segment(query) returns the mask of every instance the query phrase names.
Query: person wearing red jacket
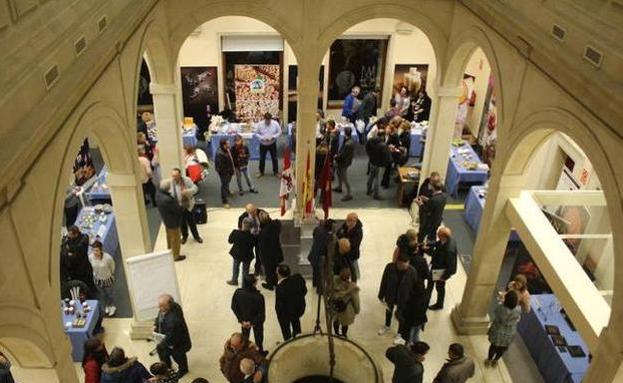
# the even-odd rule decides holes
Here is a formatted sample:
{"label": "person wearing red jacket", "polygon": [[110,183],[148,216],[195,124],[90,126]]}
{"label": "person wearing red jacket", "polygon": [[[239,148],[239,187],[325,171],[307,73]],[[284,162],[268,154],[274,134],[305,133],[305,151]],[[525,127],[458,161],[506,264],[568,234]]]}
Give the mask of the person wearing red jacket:
{"label": "person wearing red jacket", "polygon": [[100,383],[102,365],[108,360],[108,354],[103,342],[96,338],[91,338],[84,342],[84,354],[82,363],[82,367],[84,371],[85,379],[85,383]]}

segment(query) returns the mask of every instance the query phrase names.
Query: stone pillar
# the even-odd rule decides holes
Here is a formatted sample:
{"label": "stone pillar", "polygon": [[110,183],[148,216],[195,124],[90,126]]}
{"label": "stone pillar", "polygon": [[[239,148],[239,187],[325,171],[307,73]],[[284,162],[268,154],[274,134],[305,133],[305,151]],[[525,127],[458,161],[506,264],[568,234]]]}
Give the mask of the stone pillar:
{"label": "stone pillar", "polygon": [[486,333],[489,324],[488,313],[491,300],[496,289],[500,270],[511,230],[510,223],[505,214],[505,207],[508,199],[518,196],[525,184],[525,175],[509,176],[504,176],[503,186],[499,184],[500,174],[494,174],[489,187],[488,196],[473,252],[473,257],[466,285],[461,302],[453,310],[451,316],[458,333],[468,335]]}
{"label": "stone pillar", "polygon": [[462,91],[461,87],[432,87],[431,97],[432,99],[432,117],[429,123],[422,166],[422,177],[420,177],[420,183],[434,171],[439,172],[444,181],[448,165],[449,152],[453,136],[457,112],[458,98]]}
{"label": "stone pillar", "polygon": [[297,108],[296,153],[295,175],[296,179],[296,204],[293,216],[295,221],[300,223],[304,212],[304,183],[306,171],[308,152],[310,165],[311,183],[314,179],[315,147],[315,117],[317,109],[317,100],[319,88],[318,77],[318,68],[311,65],[302,65],[299,61],[299,70],[297,84],[298,101]]}
{"label": "stone pillar", "polygon": [[[610,326],[603,329],[599,337],[599,343],[597,349],[593,351],[593,358],[583,381],[585,383],[618,382],[623,381],[623,335],[619,329]],[[615,315],[614,311],[611,315]]]}
{"label": "stone pillar", "polygon": [[151,82],[150,87],[150,91],[153,97],[154,109],[154,116],[158,130],[158,144],[160,159],[160,167],[162,178],[168,178],[172,169],[182,167],[182,144],[181,131],[182,115],[177,101],[179,90],[175,84],[159,84]]}
{"label": "stone pillar", "polygon": [[[150,237],[146,217],[145,207],[142,193],[142,189],[134,174],[129,174],[109,173],[107,181],[110,188],[114,210],[119,241],[123,262],[123,266],[126,271],[125,276],[129,275],[124,261],[129,258],[147,253],[152,251]],[[152,329],[151,323],[136,322],[135,319],[132,324],[131,335],[132,339],[145,339],[150,336]],[[135,311],[133,299],[131,299],[132,309],[133,315]]]}

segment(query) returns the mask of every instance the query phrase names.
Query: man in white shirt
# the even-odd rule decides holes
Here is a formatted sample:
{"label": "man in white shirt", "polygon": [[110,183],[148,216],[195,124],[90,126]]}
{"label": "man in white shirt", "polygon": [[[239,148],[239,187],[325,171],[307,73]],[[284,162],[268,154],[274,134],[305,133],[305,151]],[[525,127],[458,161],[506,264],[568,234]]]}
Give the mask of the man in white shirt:
{"label": "man in white shirt", "polygon": [[265,162],[267,152],[270,152],[273,168],[273,174],[278,177],[278,170],[277,149],[276,140],[281,134],[281,128],[278,122],[272,119],[272,115],[268,112],[264,114],[264,121],[257,123],[255,127],[255,134],[260,142],[260,158],[258,178],[264,176]]}

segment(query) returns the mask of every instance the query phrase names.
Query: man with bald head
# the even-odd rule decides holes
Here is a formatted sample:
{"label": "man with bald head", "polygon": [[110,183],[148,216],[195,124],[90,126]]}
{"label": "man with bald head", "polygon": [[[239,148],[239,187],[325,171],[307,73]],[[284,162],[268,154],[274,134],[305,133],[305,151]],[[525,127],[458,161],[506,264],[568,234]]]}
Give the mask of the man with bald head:
{"label": "man with bald head", "polygon": [[457,267],[457,246],[456,241],[453,237],[450,229],[444,226],[440,226],[437,231],[438,241],[432,244],[429,251],[432,258],[431,265],[432,270],[431,275],[434,282],[428,283],[427,288],[431,294],[433,283],[434,283],[437,294],[437,302],[428,308],[432,310],[439,310],[443,309],[445,294],[445,285],[447,280],[456,273]]}
{"label": "man with bald head", "polygon": [[257,275],[262,274],[262,267],[260,255],[259,255],[257,246],[258,242],[258,238],[261,228],[259,216],[259,212],[264,212],[264,210],[257,208],[253,203],[248,203],[245,207],[245,212],[240,215],[238,219],[238,229],[242,231],[242,224],[243,220],[247,218],[251,221],[250,232],[253,236],[254,240],[255,254],[255,259],[254,274]]}
{"label": "man with bald head", "polygon": [[158,303],[159,309],[159,313],[155,320],[154,331],[161,334],[165,335],[164,340],[158,344],[157,349],[158,354],[161,361],[171,368],[171,357],[178,365],[178,374],[180,378],[188,372],[188,363],[186,353],[191,349],[192,345],[188,329],[181,306],[173,300],[172,295],[164,294],[159,297]]}
{"label": "man with bald head", "polygon": [[360,272],[358,264],[358,260],[360,256],[360,246],[363,238],[362,223],[355,212],[352,212],[348,214],[344,223],[338,230],[336,234],[339,239],[344,238],[348,239],[350,243],[350,250],[347,256],[351,268],[352,280],[355,283],[360,277]]}
{"label": "man with bald head", "polygon": [[[262,382],[266,375],[267,371],[267,360],[254,343],[250,341],[240,333],[234,333],[225,343],[223,353],[219,361],[221,371],[229,383],[241,383],[249,381],[256,383]],[[252,364],[254,368],[254,372],[249,371]],[[248,374],[253,378],[245,380],[250,377],[246,375]],[[243,363],[247,359],[251,360]],[[243,372],[241,367],[245,367]]]}

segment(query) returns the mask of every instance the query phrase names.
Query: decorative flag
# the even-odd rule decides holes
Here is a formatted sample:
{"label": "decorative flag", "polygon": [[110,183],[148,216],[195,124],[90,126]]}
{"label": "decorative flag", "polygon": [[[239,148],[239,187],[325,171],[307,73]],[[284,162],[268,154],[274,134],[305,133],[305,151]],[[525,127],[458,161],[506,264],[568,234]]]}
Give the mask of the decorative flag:
{"label": "decorative flag", "polygon": [[321,194],[323,210],[325,214],[324,219],[328,219],[329,212],[329,208],[332,204],[332,168],[333,156],[330,152],[326,157],[318,187],[321,189]]}
{"label": "decorative flag", "polygon": [[293,191],[293,187],[294,183],[290,158],[290,149],[287,147],[284,154],[283,163],[283,171],[281,175],[280,195],[281,203],[281,216],[283,216],[287,209],[287,203],[289,198],[289,194]]}
{"label": "decorative flag", "polygon": [[304,212],[304,216],[309,218],[312,214],[314,193],[312,188],[313,182],[311,174],[310,154],[310,150],[308,149],[307,157],[306,162],[306,169],[303,186],[303,190]]}

